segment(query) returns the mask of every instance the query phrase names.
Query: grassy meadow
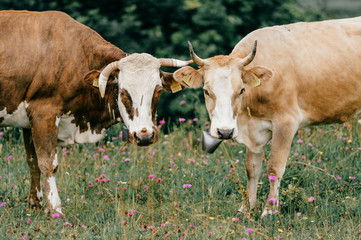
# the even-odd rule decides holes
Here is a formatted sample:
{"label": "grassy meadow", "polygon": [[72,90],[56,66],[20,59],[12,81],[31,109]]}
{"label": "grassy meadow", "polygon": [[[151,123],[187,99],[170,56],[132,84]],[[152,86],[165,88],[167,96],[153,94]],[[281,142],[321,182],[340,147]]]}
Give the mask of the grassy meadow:
{"label": "grassy meadow", "polygon": [[[245,170],[245,147],[230,141],[223,142],[214,154],[206,154],[201,151],[200,135],[206,124],[196,119],[178,123],[169,135],[162,134],[159,142],[149,147],[138,147],[122,142],[119,136],[121,127],[118,125],[109,130],[107,138],[97,144],[75,145],[57,149],[60,163],[57,178],[57,184],[67,220],[65,223],[41,211],[37,212],[29,208],[24,200],[29,192],[29,172],[22,143],[22,137],[18,130],[10,129],[0,129],[0,223],[0,239],[203,239],[360,239],[361,233],[361,126],[354,122],[341,125],[332,125],[300,130],[296,136],[289,157],[288,164],[281,187],[279,212],[264,219],[260,219],[261,212],[269,191],[268,177],[264,163],[259,185],[257,209],[252,212],[252,218],[234,216],[243,201],[247,178]],[[265,152],[265,162],[269,156],[270,145]]]}

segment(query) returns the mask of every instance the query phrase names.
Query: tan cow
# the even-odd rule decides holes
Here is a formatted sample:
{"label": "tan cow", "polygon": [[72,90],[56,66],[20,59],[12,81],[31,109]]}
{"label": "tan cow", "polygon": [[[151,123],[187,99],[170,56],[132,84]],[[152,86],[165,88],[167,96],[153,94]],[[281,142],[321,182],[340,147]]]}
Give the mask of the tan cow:
{"label": "tan cow", "polygon": [[263,28],[250,33],[236,45],[231,54],[212,57],[208,59],[202,59],[197,56],[190,45],[191,56],[200,69],[196,70],[188,66],[182,68],[175,72],[175,79],[184,85],[196,88],[203,85],[206,104],[211,121],[210,133],[213,137],[223,139],[232,138],[246,146],[246,167],[248,179],[247,190],[249,202],[244,202],[239,211],[244,212],[255,207],[258,181],[261,170],[264,146],[272,139],[271,152],[267,168],[268,173],[271,178],[269,198],[261,216],[272,214],[277,207],[280,183],[285,170],[287,159],[293,138],[298,129],[314,124],[341,123],[361,115],[361,17],[356,18],[307,23],[301,23]]}
{"label": "tan cow", "polygon": [[96,142],[103,138],[107,128],[123,120],[129,131],[128,141],[144,147],[157,141],[158,133],[155,120],[157,107],[162,89],[178,90],[182,87],[173,79],[172,74],[160,71],[160,66],[184,66],[192,62],[173,59],[158,59],[146,53],[129,55],[103,39],[100,35],[61,12],[0,11],[0,127],[9,126],[23,128],[24,142],[31,178],[30,192],[28,198],[29,202],[37,208],[41,205],[43,196],[39,177],[43,173],[46,201],[46,211],[55,212],[62,215],[60,198],[57,190],[55,178],[58,167],[58,160],[56,146],[78,143]]}

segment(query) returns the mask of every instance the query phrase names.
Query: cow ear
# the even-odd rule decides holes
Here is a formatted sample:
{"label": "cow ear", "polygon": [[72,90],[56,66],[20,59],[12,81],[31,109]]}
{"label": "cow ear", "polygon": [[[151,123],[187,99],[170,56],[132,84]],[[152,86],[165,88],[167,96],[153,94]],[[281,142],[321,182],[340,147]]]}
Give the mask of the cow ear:
{"label": "cow ear", "polygon": [[190,88],[197,88],[201,87],[204,81],[203,78],[203,71],[201,70],[196,70],[193,68],[189,66],[186,66],[179,69],[173,74],[174,80],[181,84],[185,87]]}
{"label": "cow ear", "polygon": [[[96,88],[99,88],[99,78],[101,71],[97,70],[93,70],[89,72],[88,72],[84,78],[84,81],[88,84]],[[108,84],[114,83],[116,79],[116,75],[120,72],[118,71],[113,71],[113,73],[109,76],[108,80]]]}
{"label": "cow ear", "polygon": [[160,75],[162,82],[163,88],[167,91],[174,93],[180,91],[185,88],[185,87],[180,84],[176,81],[175,81],[173,77],[173,73],[165,72],[164,72],[160,70]]}
{"label": "cow ear", "polygon": [[96,88],[99,88],[99,81],[98,83],[100,73],[102,72],[98,70],[93,70],[89,72],[88,72],[84,78],[84,80],[87,84],[91,85]]}
{"label": "cow ear", "polygon": [[265,67],[255,67],[248,70],[243,69],[242,74],[242,78],[243,82],[253,88],[254,87],[256,87],[260,85],[265,81],[266,81],[271,78],[273,73],[272,70],[269,69]]}

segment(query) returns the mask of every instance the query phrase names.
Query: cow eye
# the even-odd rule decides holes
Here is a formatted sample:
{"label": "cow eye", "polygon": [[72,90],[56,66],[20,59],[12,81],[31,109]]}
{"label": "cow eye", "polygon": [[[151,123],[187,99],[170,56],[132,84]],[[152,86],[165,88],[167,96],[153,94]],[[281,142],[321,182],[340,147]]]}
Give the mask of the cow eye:
{"label": "cow eye", "polygon": [[156,91],[156,95],[160,95],[163,89],[162,87],[158,88]]}
{"label": "cow eye", "polygon": [[209,92],[205,89],[204,90],[204,94],[208,96],[209,96]]}
{"label": "cow eye", "polygon": [[245,89],[246,88],[242,88],[240,92],[240,96],[241,95],[244,93]]}

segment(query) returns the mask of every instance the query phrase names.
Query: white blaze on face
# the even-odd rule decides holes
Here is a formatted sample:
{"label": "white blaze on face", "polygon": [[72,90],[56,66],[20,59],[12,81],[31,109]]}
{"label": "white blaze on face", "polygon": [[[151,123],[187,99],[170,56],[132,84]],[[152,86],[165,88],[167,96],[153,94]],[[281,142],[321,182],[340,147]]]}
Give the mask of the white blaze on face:
{"label": "white blaze on face", "polygon": [[60,213],[62,213],[61,210],[61,203],[60,199],[56,185],[55,177],[53,175],[51,178],[50,176],[47,180],[49,184],[50,189],[48,197],[48,201],[49,201],[51,205],[54,210]]}
{"label": "white blaze on face", "polygon": [[210,132],[213,137],[218,137],[217,129],[234,129],[233,137],[236,137],[237,133],[237,124],[236,117],[234,117],[232,105],[231,98],[234,92],[232,85],[231,78],[231,70],[227,67],[221,67],[216,69],[212,73],[208,73],[213,75],[211,76],[205,76],[208,78],[213,78],[213,83],[212,90],[215,95],[216,99],[215,106],[211,114],[212,118],[211,128]]}
{"label": "white blaze on face", "polygon": [[122,101],[121,93],[119,93],[118,100],[118,104],[121,115],[128,128],[130,133],[134,132],[138,133],[144,129],[146,129],[149,134],[153,132],[153,127],[152,114],[151,110],[154,91],[157,85],[162,85],[160,77],[160,64],[158,59],[148,54],[141,53],[143,54],[133,54],[125,58],[121,59],[119,65],[120,69],[119,76],[119,90],[126,90],[129,94],[132,101],[134,112],[133,116],[130,117]]}
{"label": "white blaze on face", "polygon": [[0,122],[0,127],[5,126],[9,126],[21,128],[29,128],[30,126],[29,118],[28,117],[26,111],[28,104],[26,101],[20,103],[15,111],[11,113],[7,113],[7,107],[0,111],[0,118],[4,118],[2,122]]}

